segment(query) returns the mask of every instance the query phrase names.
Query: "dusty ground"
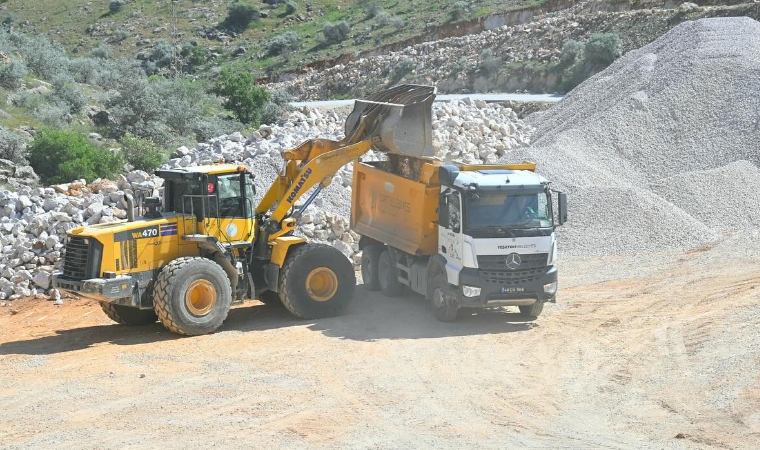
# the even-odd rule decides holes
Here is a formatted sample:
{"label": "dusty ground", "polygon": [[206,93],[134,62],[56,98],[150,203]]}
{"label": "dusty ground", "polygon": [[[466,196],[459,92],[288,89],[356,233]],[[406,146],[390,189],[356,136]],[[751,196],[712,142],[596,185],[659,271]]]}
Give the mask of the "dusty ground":
{"label": "dusty ground", "polygon": [[484,311],[450,324],[437,323],[417,297],[387,299],[359,288],[354,304],[344,317],[310,322],[297,321],[283,311],[252,302],[233,310],[223,330],[211,336],[178,338],[157,325],[133,329],[111,324],[95,303],[76,300],[58,308],[48,301],[23,301],[0,309],[0,448],[9,448],[241,448],[451,448],[738,448],[755,449],[760,441],[760,260],[727,258],[716,250],[705,249],[674,257],[654,256],[564,262],[562,298],[536,321],[526,321],[509,310]]}

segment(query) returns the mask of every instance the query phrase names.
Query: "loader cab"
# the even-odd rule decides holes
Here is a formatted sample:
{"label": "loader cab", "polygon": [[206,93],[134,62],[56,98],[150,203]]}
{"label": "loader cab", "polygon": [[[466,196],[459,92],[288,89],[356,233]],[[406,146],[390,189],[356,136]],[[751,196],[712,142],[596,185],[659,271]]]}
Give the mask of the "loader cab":
{"label": "loader cab", "polygon": [[253,234],[254,203],[255,188],[253,182],[254,177],[244,166],[228,165],[219,165],[215,166],[202,166],[181,170],[173,170],[157,171],[156,174],[165,180],[164,199],[164,212],[184,215],[194,219],[194,234],[205,234],[217,237],[223,241],[232,240],[248,240]]}

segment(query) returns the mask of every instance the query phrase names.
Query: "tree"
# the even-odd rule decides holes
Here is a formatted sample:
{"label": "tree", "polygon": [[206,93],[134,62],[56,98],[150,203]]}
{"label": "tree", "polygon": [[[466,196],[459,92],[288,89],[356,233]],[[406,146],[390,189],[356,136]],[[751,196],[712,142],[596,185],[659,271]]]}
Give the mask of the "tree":
{"label": "tree", "polygon": [[620,37],[615,33],[596,33],[591,35],[584,48],[585,59],[594,66],[599,67],[606,67],[616,60],[622,54],[622,45]]}
{"label": "tree", "polygon": [[161,148],[149,140],[139,138],[131,134],[127,133],[121,140],[122,149],[122,153],[127,162],[137,170],[151,171],[159,167],[165,161],[165,150]]}
{"label": "tree", "polygon": [[252,124],[257,127],[260,122],[262,113],[270,99],[270,95],[264,87],[256,86],[254,77],[249,72],[233,71],[229,69],[223,69],[219,76],[214,89],[215,93],[225,98],[223,105],[226,109],[232,112],[239,121],[245,124]]}
{"label": "tree", "polygon": [[298,34],[292,31],[290,31],[272,38],[268,45],[267,56],[276,56],[282,54],[287,54],[292,51],[297,49],[299,44],[299,38]]}

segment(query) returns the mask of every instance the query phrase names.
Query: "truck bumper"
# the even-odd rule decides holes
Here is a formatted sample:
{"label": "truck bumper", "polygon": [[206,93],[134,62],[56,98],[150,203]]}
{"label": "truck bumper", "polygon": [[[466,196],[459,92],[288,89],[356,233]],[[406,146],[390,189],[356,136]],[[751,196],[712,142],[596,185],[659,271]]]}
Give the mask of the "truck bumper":
{"label": "truck bumper", "polygon": [[[477,269],[466,268],[461,271],[459,278],[460,286],[457,291],[457,299],[460,307],[481,307],[529,305],[538,302],[555,302],[557,286],[557,266],[548,266],[543,270],[524,279],[512,279],[508,282],[498,282],[498,277],[488,276]],[[480,295],[469,297],[465,295],[465,286],[480,288]]]}
{"label": "truck bumper", "polygon": [[102,302],[121,304],[127,306],[132,306],[139,307],[139,296],[137,304],[134,304],[136,284],[132,277],[124,275],[109,279],[101,278],[82,280],[74,280],[64,276],[62,273],[54,273],[52,284],[54,288],[67,292],[74,295],[91,299]]}

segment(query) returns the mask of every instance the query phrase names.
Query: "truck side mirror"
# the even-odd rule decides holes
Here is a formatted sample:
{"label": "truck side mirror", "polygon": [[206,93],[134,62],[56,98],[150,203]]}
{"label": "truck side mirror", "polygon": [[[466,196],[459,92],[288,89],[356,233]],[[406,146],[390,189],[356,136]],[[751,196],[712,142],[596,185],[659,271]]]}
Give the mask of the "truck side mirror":
{"label": "truck side mirror", "polygon": [[558,203],[559,215],[558,219],[559,225],[564,224],[567,220],[567,201],[566,194],[562,192],[558,192]]}
{"label": "truck side mirror", "polygon": [[446,228],[449,226],[448,219],[449,219],[447,199],[447,194],[442,194],[439,198],[438,212],[439,222],[439,226]]}

